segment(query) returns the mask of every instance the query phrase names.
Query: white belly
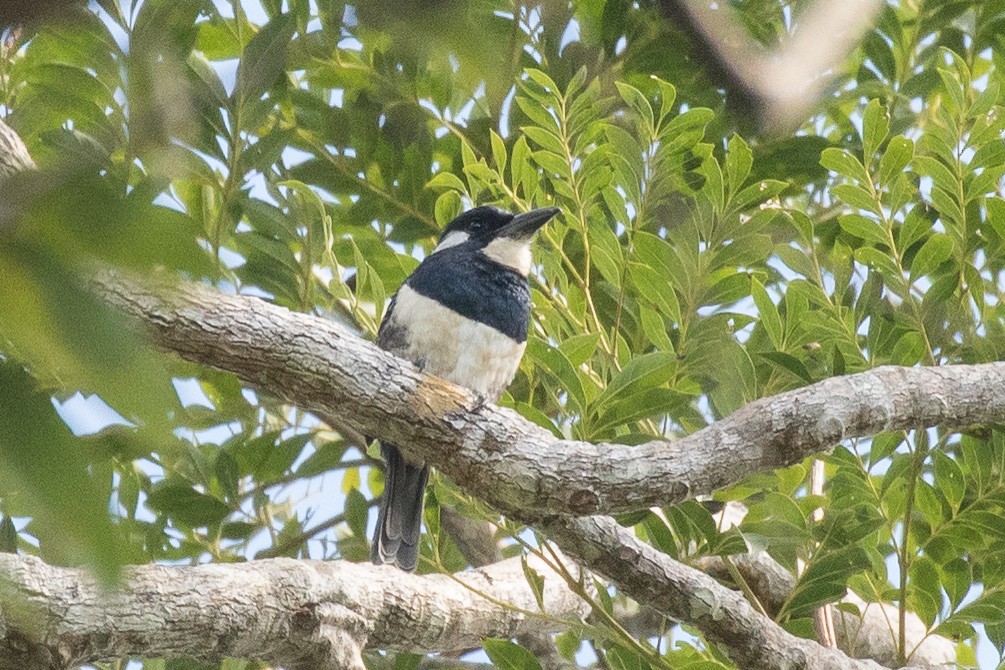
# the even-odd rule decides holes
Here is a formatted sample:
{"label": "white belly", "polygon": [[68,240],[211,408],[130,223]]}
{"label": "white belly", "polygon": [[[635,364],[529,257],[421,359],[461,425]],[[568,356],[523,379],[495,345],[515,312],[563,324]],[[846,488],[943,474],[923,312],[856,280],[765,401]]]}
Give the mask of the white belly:
{"label": "white belly", "polygon": [[406,285],[398,291],[391,323],[398,328],[408,327],[404,348],[394,348],[393,353],[414,363],[426,372],[439,376],[496,400],[513,379],[527,343],[518,342],[487,325],[467,319],[433,300],[419,294]]}

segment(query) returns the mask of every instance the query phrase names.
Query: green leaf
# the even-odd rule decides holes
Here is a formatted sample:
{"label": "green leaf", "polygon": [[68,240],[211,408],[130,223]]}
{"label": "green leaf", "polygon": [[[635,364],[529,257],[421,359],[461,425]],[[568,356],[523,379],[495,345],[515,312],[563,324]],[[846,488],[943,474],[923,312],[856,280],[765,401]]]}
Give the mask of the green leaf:
{"label": "green leaf", "polygon": [[195,490],[190,486],[182,484],[166,484],[152,489],[147,498],[147,504],[153,509],[170,517],[176,521],[189,526],[196,527],[213,525],[222,521],[230,512],[230,508],[224,502]]}
{"label": "green leaf", "polygon": [[863,239],[867,242],[875,244],[888,244],[889,242],[886,231],[882,223],[878,221],[859,214],[843,214],[838,219],[839,224],[844,231],[850,234]]}
{"label": "green leaf", "polygon": [[946,498],[955,512],[958,510],[966,492],[966,482],[964,474],[958,463],[941,451],[934,451],[935,486]]}
{"label": "green leaf", "polygon": [[628,260],[628,273],[633,285],[640,295],[651,304],[657,307],[660,313],[674,322],[680,322],[680,307],[674,291],[669,284],[667,277],[661,276],[657,270],[647,265]]}
{"label": "green leaf", "polygon": [[626,425],[639,420],[666,415],[676,416],[694,400],[693,396],[672,389],[662,388],[627,389],[617,400],[605,402],[597,401],[591,409],[596,413],[596,417],[589,422],[589,437],[596,439],[607,435],[609,430],[615,427]]}
{"label": "green leaf", "polygon": [[867,211],[881,216],[881,210],[874,197],[865,189],[859,186],[848,183],[835,185],[831,190],[832,194],[839,200],[855,208]]}
{"label": "green leaf", "polygon": [[640,305],[639,310],[640,321],[644,332],[651,342],[660,350],[673,352],[675,348],[668,334],[668,328],[663,316],[659,312],[644,305]]}
{"label": "green leaf", "polygon": [[965,93],[961,84],[954,74],[948,70],[943,68],[936,68],[943,85],[943,90],[946,95],[943,99],[951,111],[958,112],[963,110],[965,106]]}
{"label": "green leaf", "polygon": [[554,132],[560,132],[560,128],[558,122],[549,110],[536,100],[531,99],[519,94],[516,98],[517,105],[524,114],[540,128],[550,130]]}
{"label": "green leaf", "polygon": [[868,183],[868,175],[864,167],[860,161],[847,150],[836,148],[827,148],[822,151],[820,160],[820,164],[825,168],[847,178],[863,183]]}
{"label": "green leaf", "polygon": [[583,639],[575,629],[571,629],[557,635],[555,639],[555,645],[561,657],[571,661],[574,660],[576,653],[582,644]]}
{"label": "green leaf", "polygon": [[557,96],[560,90],[552,78],[544,72],[538,69],[528,68],[523,71],[531,80],[538,84],[548,92]]}
{"label": "green leaf", "polygon": [[462,194],[468,193],[462,180],[450,171],[441,171],[426,183],[426,188],[437,190],[452,190]]}
{"label": "green leaf", "polygon": [[909,603],[912,609],[922,620],[929,627],[933,624],[941,608],[942,602],[941,587],[937,565],[928,557],[923,555],[914,558],[909,571],[909,577],[911,589]]}
{"label": "green leaf", "polygon": [[784,349],[784,335],[782,322],[777,309],[764,287],[756,277],[752,277],[751,282],[752,296],[756,306],[760,322],[765,329],[774,347],[778,350]]}
{"label": "green leaf", "polygon": [[505,142],[494,130],[490,130],[490,135],[493,158],[495,164],[495,168],[499,175],[504,175],[507,162],[507,154]]}
{"label": "green leaf", "polygon": [[890,132],[890,123],[888,110],[876,99],[872,99],[867,105],[863,117],[863,150],[865,162],[869,163]]}
{"label": "green leaf", "polygon": [[656,514],[651,511],[647,511],[645,518],[641,522],[650,543],[661,551],[667,554],[677,561],[679,553],[676,540],[675,540],[671,531],[661,515]]}
{"label": "green leaf", "polygon": [[823,604],[837,601],[844,596],[847,590],[847,581],[853,575],[871,568],[871,564],[865,551],[857,545],[849,545],[813,558],[805,570],[784,609],[785,616],[792,618],[809,614],[812,610]]}
{"label": "green leaf", "polygon": [[896,178],[912,160],[914,155],[914,143],[900,134],[890,140],[885,151],[880,160],[879,178],[882,185],[890,186]]}
{"label": "green leaf", "polygon": [[460,214],[463,207],[463,201],[457,191],[449,190],[439,195],[434,206],[434,217],[438,225],[444,227],[457,216]]}
{"label": "green leaf", "polygon": [[532,152],[532,158],[547,172],[567,180],[571,179],[571,174],[569,166],[565,159],[560,155],[551,151],[543,150]]}
{"label": "green leaf", "polygon": [[512,156],[512,160],[510,164],[511,172],[511,179],[514,189],[519,186],[525,173],[530,168],[530,150],[525,136],[521,135],[516,141],[513,148]]}
{"label": "green leaf", "polygon": [[298,478],[305,478],[312,477],[337,468],[342,460],[347,449],[347,444],[340,440],[325,442],[317,446],[315,452],[296,468],[296,474]]}
{"label": "green leaf", "polygon": [[288,14],[275,17],[252,38],[245,49],[238,68],[235,97],[241,105],[257,99],[276,83],[285,70],[287,50],[296,28],[294,16]]}
{"label": "green leaf", "polygon": [[957,556],[939,567],[942,576],[941,582],[949,598],[952,608],[957,608],[969,592],[974,583],[972,569],[969,562]]}
{"label": "green leaf", "polygon": [[934,233],[925,243],[915,256],[911,265],[910,272],[912,281],[922,276],[930,275],[934,270],[951,256],[954,246],[952,239],[948,235],[941,233]]}
{"label": "green leaf", "polygon": [[615,84],[622,98],[639,116],[642,120],[644,129],[652,133],[655,129],[655,122],[653,110],[647,98],[636,88],[622,81],[615,81]]}
{"label": "green leaf", "polygon": [[565,146],[560,138],[552,132],[544,128],[533,126],[524,126],[521,129],[525,136],[543,149],[551,152],[559,156],[565,155],[566,150]]}
{"label": "green leaf", "polygon": [[660,102],[659,125],[662,126],[664,119],[671,113],[676,96],[676,88],[671,84],[655,76],[651,77],[656,83],[660,90]]}
{"label": "green leaf", "polygon": [[66,426],[58,417],[48,395],[40,392],[18,363],[0,360],[0,487],[4,492],[5,505],[20,498],[33,512],[32,525],[42,544],[43,556],[52,561],[67,563],[89,562],[105,581],[113,580],[121,564],[131,559],[123,539],[107,515],[108,500],[103,497],[95,483],[88,475],[89,466],[81,442],[73,438]]}
{"label": "green leaf", "polygon": [[18,533],[12,519],[8,516],[4,514],[2,523],[0,523],[0,552],[7,553],[17,553],[18,549]]}
{"label": "green leaf", "polygon": [[920,332],[914,331],[909,331],[902,336],[896,343],[891,354],[891,361],[896,364],[900,365],[909,366],[915,365],[925,358],[926,353],[925,338]]}
{"label": "green leaf", "polygon": [[931,156],[918,156],[914,158],[914,164],[920,174],[931,177],[935,185],[948,193],[954,193],[958,187],[959,181],[949,168],[940,160]]}
{"label": "green leaf", "polygon": [[559,348],[567,357],[571,365],[578,367],[588,362],[596,350],[599,339],[599,333],[586,333],[575,335],[567,338],[560,343]]}
{"label": "green leaf", "polygon": [[239,480],[240,478],[239,467],[232,455],[227,452],[222,452],[217,456],[214,468],[216,478],[226,499],[232,501],[237,501],[239,494]]}
{"label": "green leaf", "polygon": [[521,558],[521,565],[522,569],[540,610],[545,612],[544,589],[544,577],[536,570],[529,565],[526,555],[522,553]]}
{"label": "green leaf", "polygon": [[713,156],[709,156],[703,162],[699,172],[706,178],[705,182],[701,190],[711,202],[716,213],[722,213],[725,201],[725,188],[722,171],[717,161]]}
{"label": "green leaf", "polygon": [[526,649],[508,640],[490,638],[483,641],[483,648],[495,666],[501,670],[541,670],[540,664],[532,653]]}
{"label": "green leaf", "polygon": [[758,355],[764,358],[779,368],[791,374],[806,384],[812,384],[814,379],[805,366],[803,362],[791,355],[781,351],[773,352],[760,352]]}
{"label": "green leaf", "polygon": [[586,393],[582,382],[575,368],[566,356],[562,350],[550,346],[538,339],[533,338],[528,342],[527,354],[545,370],[551,373],[557,379],[563,390],[569,394],[569,398],[578,412],[584,411],[587,405]]}
{"label": "green leaf", "polygon": [[613,378],[596,402],[600,405],[610,402],[630,392],[634,393],[645,388],[650,388],[664,383],[669,380],[670,372],[677,363],[677,356],[670,352],[654,352],[636,356]]}
{"label": "green leaf", "polygon": [[615,286],[620,286],[622,270],[624,261],[623,259],[621,243],[609,224],[605,221],[594,219],[589,222],[588,235],[592,250],[592,260],[594,265],[606,281]]}
{"label": "green leaf", "polygon": [[635,651],[621,646],[612,646],[607,649],[606,658],[608,667],[612,670],[649,670],[651,666],[647,660]]}
{"label": "green leaf", "polygon": [[892,283],[899,282],[900,278],[900,273],[895,263],[888,254],[872,247],[861,247],[856,249],[854,255],[857,262],[862,263],[878,271],[887,283]]}
{"label": "green leaf", "polygon": [[734,134],[729,140],[725,163],[728,187],[731,194],[736,193],[746,180],[750,172],[753,161],[753,156],[748,144],[738,135]]}

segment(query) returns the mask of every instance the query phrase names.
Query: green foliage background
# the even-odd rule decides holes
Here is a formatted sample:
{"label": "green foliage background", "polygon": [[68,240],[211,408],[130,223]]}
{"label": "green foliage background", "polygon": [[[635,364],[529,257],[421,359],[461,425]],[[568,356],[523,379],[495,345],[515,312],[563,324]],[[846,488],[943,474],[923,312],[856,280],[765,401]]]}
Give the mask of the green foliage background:
{"label": "green foliage background", "polygon": [[[670,26],[651,1],[591,0],[526,4],[490,0],[404,4],[294,0],[233,3],[198,0],[99,0],[62,21],[8,38],[0,58],[0,104],[43,170],[8,182],[1,200],[0,295],[0,545],[62,564],[91,561],[110,580],[122,562],[240,560],[277,555],[365,559],[367,518],[382,482],[372,457],[333,428],[223,374],[155,355],[94,297],[87,282],[96,261],[146,273],[158,268],[344,322],[371,338],[390,295],[433,244],[437,231],[464,207],[490,203],[514,210],[557,204],[563,212],[539,237],[533,281],[534,323],[526,357],[503,402],[562,437],[629,442],[690,433],[762,396],[882,364],[925,365],[1000,360],[1005,346],[1002,275],[1005,264],[1005,149],[1000,66],[1005,1],[909,0],[889,3],[819,110],[791,135],[760,134],[689,57],[690,37]],[[693,503],[623,519],[644,539],[683,561],[762,546],[791,571],[805,563],[798,587],[776,618],[792,631],[809,636],[811,610],[846,591],[915,611],[935,632],[958,639],[961,663],[974,664],[978,638],[993,663],[1005,646],[1005,439],[997,426],[977,426],[961,435],[932,429],[843,443],[827,459],[824,497],[807,494],[809,464],[756,476],[716,497],[744,502],[751,509],[739,529],[720,535],[705,509]],[[566,656],[590,639],[611,668],[731,666],[724,656],[668,625],[664,639],[632,641],[601,618],[556,640]],[[422,571],[457,571],[465,562],[438,524],[437,504],[447,502],[471,517],[496,518],[440,477],[429,502]],[[804,3],[753,0],[732,5],[753,39],[770,46],[783,42]],[[123,419],[86,436],[73,436],[52,406],[78,391],[100,395]],[[345,505],[332,516],[288,494],[318,485]],[[498,640],[485,648],[497,664],[534,668],[535,658]],[[504,524],[514,554],[528,534]]]}

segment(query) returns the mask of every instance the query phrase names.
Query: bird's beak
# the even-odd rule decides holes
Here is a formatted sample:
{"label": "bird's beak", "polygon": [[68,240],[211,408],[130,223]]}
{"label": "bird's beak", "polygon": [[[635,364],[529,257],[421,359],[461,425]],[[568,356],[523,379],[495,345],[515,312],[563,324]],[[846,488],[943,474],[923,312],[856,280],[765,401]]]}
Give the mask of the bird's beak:
{"label": "bird's beak", "polygon": [[551,207],[538,209],[517,215],[513,220],[498,230],[496,238],[508,238],[521,240],[529,238],[550,219],[560,212],[559,208]]}

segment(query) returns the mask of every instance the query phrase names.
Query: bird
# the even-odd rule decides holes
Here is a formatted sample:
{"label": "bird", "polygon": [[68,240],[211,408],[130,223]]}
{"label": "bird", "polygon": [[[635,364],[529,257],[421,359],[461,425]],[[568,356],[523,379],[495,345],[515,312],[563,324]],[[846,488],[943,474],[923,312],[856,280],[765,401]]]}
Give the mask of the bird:
{"label": "bird", "polygon": [[[543,208],[517,214],[489,206],[478,206],[459,215],[445,227],[434,250],[424,258],[391,299],[375,340],[379,347],[409,361],[423,371],[468,388],[487,401],[496,402],[515,375],[526,346],[532,312],[528,279],[532,266],[531,244],[536,232],[559,212],[559,208]],[[371,561],[377,565],[392,564],[408,572],[417,567],[424,494],[430,468],[425,463],[408,460],[394,444],[380,444],[385,466],[384,488],[371,548]]]}

